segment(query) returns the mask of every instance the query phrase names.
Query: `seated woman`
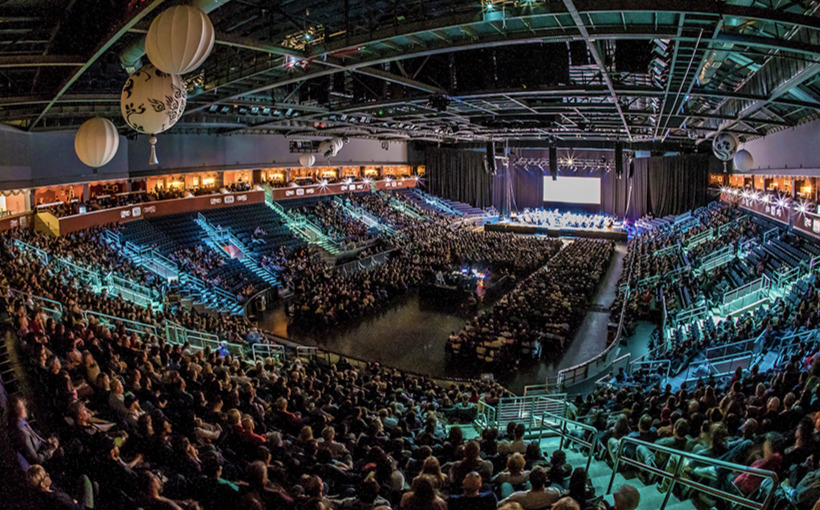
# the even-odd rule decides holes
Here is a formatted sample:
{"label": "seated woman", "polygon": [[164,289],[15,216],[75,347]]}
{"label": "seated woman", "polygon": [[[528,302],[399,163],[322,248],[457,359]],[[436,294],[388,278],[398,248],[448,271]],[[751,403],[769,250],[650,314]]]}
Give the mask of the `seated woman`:
{"label": "seated woman", "polygon": [[526,462],[523,455],[516,453],[508,458],[506,470],[499,473],[491,480],[500,487],[500,494],[502,499],[509,497],[512,493],[516,491],[529,489],[529,478],[530,472],[524,470]]}
{"label": "seated woman", "polygon": [[9,411],[9,431],[12,443],[20,455],[30,464],[43,464],[59,454],[59,440],[55,437],[44,438],[32,428],[28,421],[28,413],[26,402],[22,397],[15,396],[10,399]]}
{"label": "seated woman", "polygon": [[35,464],[30,466],[26,473],[26,477],[27,481],[34,491],[33,499],[37,508],[60,510],[82,510],[94,508],[94,497],[92,484],[88,478],[84,475],[82,477],[82,487],[83,493],[81,502],[72,498],[69,494],[62,490],[53,486],[51,479],[47,471],[41,465]]}

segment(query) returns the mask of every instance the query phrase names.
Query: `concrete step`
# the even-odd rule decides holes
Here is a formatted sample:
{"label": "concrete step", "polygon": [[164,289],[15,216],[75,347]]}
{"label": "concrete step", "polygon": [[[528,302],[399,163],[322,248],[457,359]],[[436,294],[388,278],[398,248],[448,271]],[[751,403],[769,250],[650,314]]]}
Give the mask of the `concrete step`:
{"label": "concrete step", "polygon": [[[612,486],[613,492],[625,483],[633,486],[641,493],[640,509],[656,509],[660,508],[667,494],[660,491],[655,483],[647,485],[642,482],[640,478],[632,475],[628,479],[620,472],[615,474]],[[604,495],[608,489],[612,475],[612,469],[607,462],[593,459],[589,466],[587,474],[590,481],[595,490],[596,495]],[[565,447],[564,451],[567,457],[567,461],[574,469],[579,467],[586,468],[588,460],[588,451],[576,451]],[[666,510],[696,510],[695,504],[689,499],[681,501],[672,493],[666,506]],[[555,437],[543,438],[541,444],[542,449],[547,457],[560,446],[560,438]],[[605,497],[612,504],[611,494]]]}

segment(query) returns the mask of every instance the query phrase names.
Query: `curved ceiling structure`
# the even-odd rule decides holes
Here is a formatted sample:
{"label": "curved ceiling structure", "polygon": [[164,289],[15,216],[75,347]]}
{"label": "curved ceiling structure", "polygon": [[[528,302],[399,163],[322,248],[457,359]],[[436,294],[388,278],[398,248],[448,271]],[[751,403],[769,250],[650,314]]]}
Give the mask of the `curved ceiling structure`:
{"label": "curved ceiling structure", "polygon": [[[172,132],[316,135],[443,141],[582,139],[590,141],[669,142],[694,147],[724,129],[749,140],[818,118],[820,106],[820,0],[776,0],[496,0],[197,0],[193,2],[211,13],[217,40],[213,53],[201,68],[187,76],[188,110]],[[130,71],[147,61],[140,44],[153,17],[176,1],[132,0],[112,9],[112,2],[64,0],[8,0],[0,4],[0,122],[31,131],[72,129],[94,114],[111,118],[124,134],[128,131],[119,114],[119,92]]]}

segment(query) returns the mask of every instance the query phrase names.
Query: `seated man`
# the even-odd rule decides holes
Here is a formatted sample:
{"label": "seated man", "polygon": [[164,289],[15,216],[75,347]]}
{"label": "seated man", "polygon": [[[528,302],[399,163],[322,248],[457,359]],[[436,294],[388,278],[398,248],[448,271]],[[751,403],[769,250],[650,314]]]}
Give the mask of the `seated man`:
{"label": "seated man", "polygon": [[453,466],[450,474],[451,482],[458,488],[467,474],[474,471],[479,473],[483,479],[490,479],[492,475],[493,467],[491,462],[480,458],[480,446],[478,442],[474,441],[470,441],[465,445],[464,452],[464,458]]}
{"label": "seated man", "polygon": [[492,510],[496,509],[498,501],[494,493],[490,491],[480,492],[482,484],[482,479],[480,474],[474,471],[469,473],[465,476],[462,484],[463,492],[461,495],[451,495],[448,499],[447,504],[449,510]]}
{"label": "seated man", "polygon": [[535,510],[549,507],[561,498],[561,492],[553,487],[547,488],[547,472],[540,466],[534,468],[530,474],[530,479],[531,489],[527,491],[521,491],[515,492],[500,502],[500,505],[511,503],[519,503],[524,510]]}

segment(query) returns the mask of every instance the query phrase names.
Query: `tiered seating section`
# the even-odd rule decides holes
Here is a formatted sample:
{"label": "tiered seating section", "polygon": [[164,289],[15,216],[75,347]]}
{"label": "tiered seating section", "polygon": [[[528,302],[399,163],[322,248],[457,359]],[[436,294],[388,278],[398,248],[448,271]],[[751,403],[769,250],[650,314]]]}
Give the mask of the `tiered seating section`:
{"label": "tiered seating section", "polygon": [[264,204],[253,204],[236,209],[233,208],[203,211],[202,214],[213,224],[220,225],[235,234],[259,259],[270,255],[271,251],[283,250],[289,252],[304,246],[304,242],[294,235],[287,225]]}
{"label": "tiered seating section", "polygon": [[[194,221],[196,216],[193,212],[126,223],[122,230],[123,239],[136,245],[153,247],[175,262],[177,250],[187,249],[189,253],[194,253],[198,247],[202,252],[208,252],[208,259],[217,258],[221,261],[217,264],[209,264],[210,270],[201,276],[206,282],[220,287],[234,295],[246,297],[267,286],[267,282],[237,259],[231,257],[222,247],[210,242],[200,226]],[[229,229],[228,224],[234,225],[241,220],[237,217],[224,226]],[[245,207],[233,211],[234,215],[238,212],[244,212]]]}
{"label": "tiered seating section", "polygon": [[466,218],[474,218],[487,216],[484,211],[464,203],[447,199],[436,197],[417,188],[407,188],[409,189],[398,190],[393,193],[400,196],[420,209],[441,214]]}
{"label": "tiered seating section", "polygon": [[[31,295],[2,293],[10,335],[25,364],[14,373],[28,380],[28,403],[14,396],[8,410],[8,472],[4,480],[4,508],[224,509],[242,506],[264,510],[330,508],[511,508],[601,509],[599,497],[614,491],[615,510],[749,508],[766,501],[770,508],[799,509],[816,507],[818,470],[814,414],[820,412],[816,381],[820,366],[815,335],[792,343],[785,359],[777,352],[787,334],[820,327],[820,281],[809,271],[785,286],[769,305],[719,323],[700,317],[679,325],[682,336],[652,355],[678,366],[738,339],[753,338],[771,354],[729,376],[706,373],[694,388],[670,386],[656,373],[625,373],[569,402],[565,394],[517,397],[490,383],[441,384],[373,364],[354,368],[344,359],[332,364],[318,357],[240,360],[221,348],[202,351],[173,340],[163,327],[172,317],[186,327],[218,332],[230,341],[258,341],[236,318],[199,315],[183,311],[157,313],[98,292],[45,266],[35,250],[20,251],[12,233],[3,234],[0,245],[0,280]],[[539,267],[545,246],[533,239],[466,233],[424,221],[407,223],[402,234],[413,245],[415,258],[396,259],[437,268],[441,259],[483,260],[505,270],[525,273]],[[625,288],[640,290],[622,294],[631,315],[641,312],[644,294],[662,293],[674,281],[650,278],[706,262],[708,254],[686,250],[694,229],[708,229],[740,219],[734,210],[716,207],[695,216],[702,224],[635,239],[627,256]],[[814,243],[737,221],[729,238],[742,258],[762,245],[765,255],[802,270]],[[555,295],[557,308],[566,283],[579,280],[582,270],[592,275],[582,288],[592,286],[606,256],[608,243],[575,241],[566,251],[561,280],[538,291]],[[99,237],[74,236],[62,242],[35,236],[28,240],[47,251],[70,250],[76,262],[91,265]],[[192,239],[188,226],[154,225],[134,232],[165,250]],[[534,324],[543,301],[526,293],[521,311]],[[305,272],[305,259],[293,258],[282,263],[290,277]],[[99,322],[80,312],[85,309],[104,311],[122,319]],[[50,296],[66,305],[58,312],[37,296]],[[320,285],[344,286],[343,281],[319,278]],[[336,303],[335,295],[318,293],[321,303]],[[407,264],[389,277],[420,269]],[[686,282],[698,290],[700,275]],[[583,254],[591,252],[593,261],[585,266]]]}

